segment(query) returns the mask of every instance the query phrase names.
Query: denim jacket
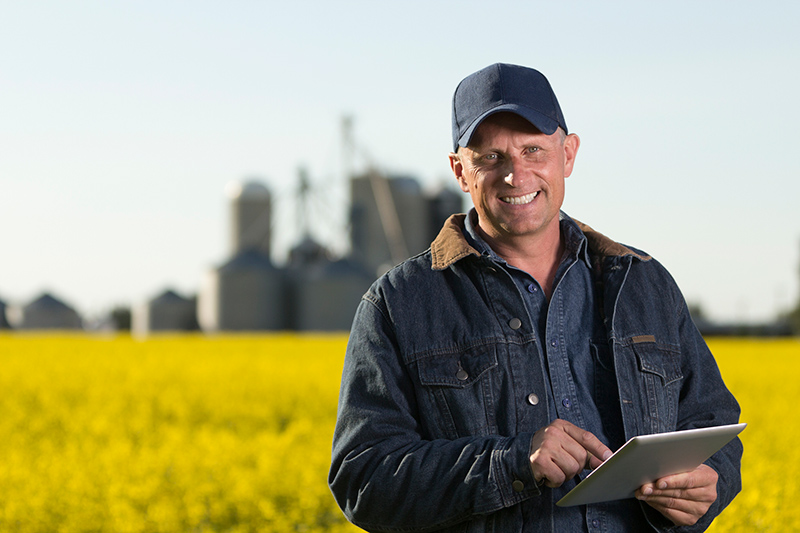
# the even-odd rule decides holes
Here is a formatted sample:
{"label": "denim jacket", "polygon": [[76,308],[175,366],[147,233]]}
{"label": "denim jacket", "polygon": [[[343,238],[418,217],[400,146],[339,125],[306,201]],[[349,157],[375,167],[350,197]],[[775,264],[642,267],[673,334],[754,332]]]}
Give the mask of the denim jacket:
{"label": "denim jacket", "polygon": [[[395,267],[374,283],[359,305],[347,346],[328,483],[338,503],[351,522],[369,531],[550,532],[556,508],[551,489],[537,487],[529,463],[532,435],[550,422],[544,393],[546,371],[540,358],[531,356],[535,335],[524,304],[508,273],[471,247],[463,235],[464,214],[450,217],[429,250]],[[607,333],[607,349],[616,374],[625,437],[738,422],[739,406],[724,384],[715,361],[691,319],[682,295],[668,272],[656,261],[641,252],[619,244],[579,223],[588,240]],[[678,528],[645,503],[639,503],[654,531],[703,531],[741,489],[740,468],[742,445],[737,438],[706,461],[719,475],[717,500],[695,526]]]}

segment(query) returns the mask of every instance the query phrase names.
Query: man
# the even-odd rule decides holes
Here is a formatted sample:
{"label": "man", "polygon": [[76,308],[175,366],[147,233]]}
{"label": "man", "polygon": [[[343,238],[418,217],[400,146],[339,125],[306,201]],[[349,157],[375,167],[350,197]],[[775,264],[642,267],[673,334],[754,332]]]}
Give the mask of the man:
{"label": "man", "polygon": [[345,361],[329,484],[349,520],[370,531],[676,531],[703,531],[740,490],[741,442],[733,441],[692,472],[668,476],[640,488],[634,499],[563,508],[554,504],[631,436],[738,422],[739,407],[722,380],[714,360],[690,318],[684,299],[667,271],[647,254],[610,240],[561,212],[565,180],[572,172],[581,140],[569,131],[549,82],[535,69],[496,63],[464,79],[454,93],[452,171],[475,205],[468,215],[451,216],[429,250],[397,266],[376,282],[363,298],[355,317]]}

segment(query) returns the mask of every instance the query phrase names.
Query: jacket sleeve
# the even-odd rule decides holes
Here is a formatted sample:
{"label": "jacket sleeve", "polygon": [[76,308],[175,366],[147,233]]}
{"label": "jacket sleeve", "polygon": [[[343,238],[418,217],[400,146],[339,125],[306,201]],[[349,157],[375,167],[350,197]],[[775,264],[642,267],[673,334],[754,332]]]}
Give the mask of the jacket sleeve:
{"label": "jacket sleeve", "polygon": [[347,349],[341,385],[336,426],[333,439],[332,462],[328,481],[334,496],[347,518],[356,525],[371,531],[429,531],[443,529],[466,520],[486,520],[485,515],[539,494],[529,464],[530,443],[533,435],[470,437],[453,440],[426,440],[420,427],[414,388],[400,355],[393,329],[378,299],[365,297],[358,308]]}
{"label": "jacket sleeve", "polygon": [[[684,382],[681,389],[677,426],[678,430],[738,423],[740,412],[739,404],[724,383],[716,362],[705,342],[692,320],[683,298],[679,292],[676,301],[678,323],[682,354]],[[693,526],[676,527],[668,520],[648,505],[642,503],[650,522],[662,531],[681,532],[696,532],[706,530],[714,519],[724,510],[741,490],[741,460],[743,448],[740,438],[735,438],[704,463],[716,471],[719,477],[717,485],[717,498],[704,516]]]}

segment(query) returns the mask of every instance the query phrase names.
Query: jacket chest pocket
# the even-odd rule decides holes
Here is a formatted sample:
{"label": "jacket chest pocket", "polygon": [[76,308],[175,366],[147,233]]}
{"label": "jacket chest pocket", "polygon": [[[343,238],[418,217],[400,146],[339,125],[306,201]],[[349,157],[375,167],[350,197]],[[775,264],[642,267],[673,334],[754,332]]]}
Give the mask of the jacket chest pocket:
{"label": "jacket chest pocket", "polygon": [[677,421],[677,406],[683,377],[680,365],[680,354],[676,351],[665,349],[652,342],[634,343],[633,348],[636,355],[640,377],[640,385],[647,401],[647,409],[650,420],[651,430],[655,432],[671,431],[675,428]]}
{"label": "jacket chest pocket", "polygon": [[496,425],[494,413],[494,383],[498,367],[496,346],[488,345],[466,350],[435,354],[421,359],[416,362],[420,386],[418,397],[422,419],[426,421],[433,438],[447,438],[452,439],[464,436],[496,434]]}

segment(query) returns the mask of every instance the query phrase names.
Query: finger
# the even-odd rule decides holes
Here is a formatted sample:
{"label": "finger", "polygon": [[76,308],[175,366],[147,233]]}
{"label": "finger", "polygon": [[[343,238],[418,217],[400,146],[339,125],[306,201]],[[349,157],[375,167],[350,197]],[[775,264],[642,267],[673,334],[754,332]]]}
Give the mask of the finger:
{"label": "finger", "polygon": [[637,491],[636,498],[642,500],[678,525],[690,525],[695,523],[699,518],[705,514],[716,499],[716,490],[703,487],[687,489],[668,489],[664,490],[653,488],[651,483],[643,486]]}
{"label": "finger", "polygon": [[565,481],[577,475],[583,468],[586,463],[587,451],[565,433],[557,428],[548,428],[546,438],[541,441],[530,458],[535,480],[546,479],[547,486],[554,488],[559,486]]}
{"label": "finger", "polygon": [[573,424],[562,419],[558,419],[536,433],[532,441],[530,459],[535,479],[545,481],[549,487],[558,487],[565,481],[577,475],[585,468],[595,468],[604,462],[596,457],[597,453],[607,456],[611,456],[611,451],[604,445],[590,432],[581,429]]}
{"label": "finger", "polygon": [[718,479],[717,473],[711,468],[704,464],[691,471],[662,477],[654,482],[654,489],[660,490],[671,489],[689,489],[716,486]]}
{"label": "finger", "polygon": [[706,502],[713,503],[716,498],[716,491],[710,489],[705,487],[685,489],[664,489],[654,488],[651,483],[643,486],[636,491],[635,496],[637,499],[649,501],[661,501],[668,502],[671,500],[681,500],[691,502]]}
{"label": "finger", "polygon": [[679,500],[689,502],[694,502],[704,504],[711,504],[716,500],[717,494],[714,487],[700,487],[688,489],[656,489],[648,493],[646,490],[642,492],[642,497],[648,501],[660,501]]}
{"label": "finger", "polygon": [[609,458],[614,453],[592,433],[571,424],[563,426],[564,431],[590,454],[590,464],[591,468],[596,468],[605,460]]}
{"label": "finger", "polygon": [[556,488],[560,486],[566,481],[567,477],[563,469],[552,456],[545,456],[533,457],[532,455],[531,460],[534,472],[534,478],[537,484],[544,484],[551,488]]}
{"label": "finger", "polygon": [[645,502],[678,525],[689,525],[693,524],[708,511],[713,501],[698,501],[681,497],[656,495],[658,496],[649,496],[642,498]]}
{"label": "finger", "polygon": [[685,510],[668,507],[660,504],[661,503],[647,501],[648,504],[668,519],[678,526],[689,526],[693,525],[705,514],[706,510],[687,511]]}

